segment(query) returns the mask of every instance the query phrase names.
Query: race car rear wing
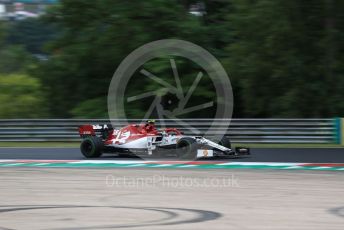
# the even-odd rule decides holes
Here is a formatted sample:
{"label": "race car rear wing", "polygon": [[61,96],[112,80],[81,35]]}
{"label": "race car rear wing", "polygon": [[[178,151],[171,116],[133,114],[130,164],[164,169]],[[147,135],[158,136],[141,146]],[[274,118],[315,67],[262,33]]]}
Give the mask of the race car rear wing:
{"label": "race car rear wing", "polygon": [[87,124],[89,125],[83,125],[78,127],[78,130],[80,137],[85,138],[83,137],[92,136],[96,136],[97,133],[104,135],[104,133],[108,133],[109,131],[113,131],[113,128],[111,124],[101,124],[91,125]]}

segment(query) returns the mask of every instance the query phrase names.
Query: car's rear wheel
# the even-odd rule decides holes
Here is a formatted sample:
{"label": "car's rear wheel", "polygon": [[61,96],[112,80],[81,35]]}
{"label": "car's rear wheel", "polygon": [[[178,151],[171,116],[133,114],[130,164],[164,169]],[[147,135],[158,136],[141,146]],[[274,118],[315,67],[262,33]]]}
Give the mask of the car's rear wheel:
{"label": "car's rear wheel", "polygon": [[98,137],[94,136],[92,136],[85,138],[82,142],[80,148],[83,155],[87,158],[96,158],[101,156],[102,155],[102,151],[104,147],[104,145],[102,139]]}
{"label": "car's rear wheel", "polygon": [[177,151],[177,155],[180,159],[189,160],[193,160],[196,158],[197,154],[198,145],[195,139],[187,137],[183,138],[181,138],[177,143],[177,147],[176,145]]}

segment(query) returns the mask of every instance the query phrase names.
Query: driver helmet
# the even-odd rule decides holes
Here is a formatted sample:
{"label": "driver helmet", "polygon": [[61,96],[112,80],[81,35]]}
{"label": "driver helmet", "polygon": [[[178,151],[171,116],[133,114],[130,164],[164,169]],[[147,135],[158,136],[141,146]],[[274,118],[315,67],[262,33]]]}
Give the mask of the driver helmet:
{"label": "driver helmet", "polygon": [[151,119],[147,121],[147,124],[151,125],[155,125],[155,120],[153,119]]}

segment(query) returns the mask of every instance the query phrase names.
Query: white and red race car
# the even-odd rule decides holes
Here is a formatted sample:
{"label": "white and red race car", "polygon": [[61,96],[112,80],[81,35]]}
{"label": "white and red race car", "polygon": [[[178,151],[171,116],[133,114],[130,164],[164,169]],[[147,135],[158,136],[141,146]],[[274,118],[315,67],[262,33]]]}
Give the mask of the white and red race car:
{"label": "white and red race car", "polygon": [[250,151],[249,148],[237,147],[233,150],[230,142],[228,138],[224,136],[218,143],[212,141],[201,136],[186,136],[182,132],[175,128],[166,128],[159,130],[156,129],[154,123],[147,123],[145,124],[134,124],[128,125],[120,129],[114,129],[111,124],[99,125],[83,125],[79,127],[79,133],[83,140],[80,147],[82,154],[88,158],[95,158],[99,157],[104,153],[115,153],[119,155],[155,156],[172,156],[184,159],[188,159],[203,158],[221,156],[233,156],[233,157],[249,155]]}

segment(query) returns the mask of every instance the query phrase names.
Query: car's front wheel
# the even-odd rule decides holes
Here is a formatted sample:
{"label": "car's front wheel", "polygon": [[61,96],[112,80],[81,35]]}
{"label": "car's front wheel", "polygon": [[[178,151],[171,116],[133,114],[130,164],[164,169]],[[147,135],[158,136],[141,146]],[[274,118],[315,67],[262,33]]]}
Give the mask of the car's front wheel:
{"label": "car's front wheel", "polygon": [[177,156],[182,159],[187,160],[193,160],[196,158],[197,154],[198,145],[195,139],[193,138],[187,137],[183,137],[185,138],[181,138],[177,143],[176,149],[177,151]]}
{"label": "car's front wheel", "polygon": [[102,155],[102,151],[104,147],[104,145],[102,139],[98,137],[94,136],[92,136],[85,138],[82,142],[80,148],[83,155],[87,158],[96,158],[101,156]]}

